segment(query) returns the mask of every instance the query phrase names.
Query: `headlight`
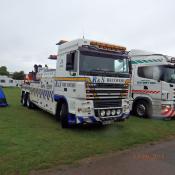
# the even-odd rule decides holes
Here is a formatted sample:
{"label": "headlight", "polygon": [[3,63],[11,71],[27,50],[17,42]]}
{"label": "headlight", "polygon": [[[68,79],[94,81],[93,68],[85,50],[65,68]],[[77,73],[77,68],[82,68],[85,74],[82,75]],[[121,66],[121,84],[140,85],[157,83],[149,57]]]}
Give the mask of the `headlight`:
{"label": "headlight", "polygon": [[112,116],[114,116],[116,113],[116,111],[114,110],[111,111]]}
{"label": "headlight", "polygon": [[88,113],[92,111],[91,110],[90,107],[85,107],[87,108],[78,108],[78,112]]}
{"label": "headlight", "polygon": [[162,105],[162,109],[165,113],[166,112],[170,111],[171,107],[170,105]]}
{"label": "headlight", "polygon": [[116,111],[117,115],[121,114],[121,109],[117,109]]}
{"label": "headlight", "polygon": [[110,110],[107,110],[106,113],[107,116],[110,116],[111,112]]}
{"label": "headlight", "polygon": [[101,110],[100,112],[100,116],[104,117],[106,113],[105,110]]}

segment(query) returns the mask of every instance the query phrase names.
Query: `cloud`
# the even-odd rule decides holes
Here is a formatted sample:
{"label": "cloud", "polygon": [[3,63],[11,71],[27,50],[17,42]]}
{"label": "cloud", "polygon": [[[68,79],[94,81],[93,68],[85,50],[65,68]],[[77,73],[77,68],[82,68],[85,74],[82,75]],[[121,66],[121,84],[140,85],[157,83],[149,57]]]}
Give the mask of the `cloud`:
{"label": "cloud", "polygon": [[121,1],[117,0],[107,0],[109,1],[93,0],[86,1],[78,0],[18,0],[14,1],[10,0],[1,0],[0,13],[0,65],[5,65],[12,71],[21,70],[30,71],[35,63],[41,64],[45,63],[51,66],[55,67],[56,63],[48,60],[47,59],[49,55],[57,53],[57,47],[55,44],[61,39],[65,39],[70,40],[82,37],[83,35],[87,38],[119,44],[126,46],[129,49],[135,48],[153,51],[170,55],[175,55],[174,47],[175,33],[174,34],[175,28],[174,19],[175,13],[174,9],[175,3],[173,0],[158,0],[154,1],[150,0],[145,1],[141,0],[137,0],[129,1],[125,0]]}

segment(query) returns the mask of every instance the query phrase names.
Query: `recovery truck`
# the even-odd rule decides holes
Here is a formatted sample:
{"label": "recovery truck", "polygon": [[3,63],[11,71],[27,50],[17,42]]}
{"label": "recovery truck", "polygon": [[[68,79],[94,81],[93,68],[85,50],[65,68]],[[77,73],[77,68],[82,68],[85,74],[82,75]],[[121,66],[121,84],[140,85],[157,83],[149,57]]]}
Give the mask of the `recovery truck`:
{"label": "recovery truck", "polygon": [[57,56],[52,56],[49,58],[57,60],[56,70],[50,69],[46,67],[43,68],[39,67],[37,71],[35,80],[31,81],[29,83],[22,86],[21,101],[23,105],[29,108],[36,106],[52,114],[60,119],[62,127],[66,128],[72,125],[94,123],[109,124],[113,121],[122,121],[128,118],[130,112],[129,109],[129,105],[128,90],[130,82],[129,60],[128,53],[125,47],[106,43],[83,39],[79,39],[68,42],[61,40],[58,44],[58,52]]}
{"label": "recovery truck", "polygon": [[155,116],[153,117],[169,118],[169,119],[175,116],[175,58],[161,54],[158,54],[141,50],[131,50],[129,54],[131,59],[132,69],[131,91],[130,95],[131,109],[134,114],[140,117],[150,117]]}

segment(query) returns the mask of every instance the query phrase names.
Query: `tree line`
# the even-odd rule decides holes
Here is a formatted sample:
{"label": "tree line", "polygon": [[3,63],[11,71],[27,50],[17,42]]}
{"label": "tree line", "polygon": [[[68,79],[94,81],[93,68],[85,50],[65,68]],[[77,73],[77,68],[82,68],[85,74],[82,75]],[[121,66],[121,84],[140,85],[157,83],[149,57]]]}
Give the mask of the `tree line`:
{"label": "tree line", "polygon": [[24,71],[21,71],[17,72],[17,71],[12,74],[10,74],[6,66],[1,66],[0,69],[0,75],[2,75],[10,77],[16,80],[24,80],[25,76],[25,75]]}

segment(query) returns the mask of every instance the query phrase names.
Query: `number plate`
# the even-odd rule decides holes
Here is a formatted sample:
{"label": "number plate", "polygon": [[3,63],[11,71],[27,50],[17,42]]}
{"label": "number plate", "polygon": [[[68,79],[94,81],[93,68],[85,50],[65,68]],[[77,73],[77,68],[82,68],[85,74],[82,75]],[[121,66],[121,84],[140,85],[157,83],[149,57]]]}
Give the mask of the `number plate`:
{"label": "number plate", "polygon": [[114,121],[110,120],[108,121],[103,121],[103,124],[106,125],[110,124]]}

